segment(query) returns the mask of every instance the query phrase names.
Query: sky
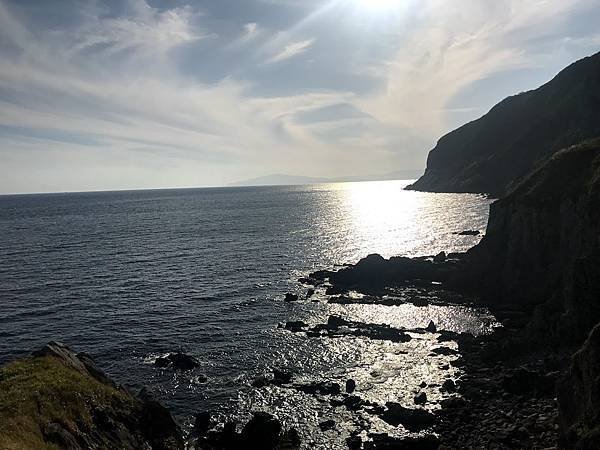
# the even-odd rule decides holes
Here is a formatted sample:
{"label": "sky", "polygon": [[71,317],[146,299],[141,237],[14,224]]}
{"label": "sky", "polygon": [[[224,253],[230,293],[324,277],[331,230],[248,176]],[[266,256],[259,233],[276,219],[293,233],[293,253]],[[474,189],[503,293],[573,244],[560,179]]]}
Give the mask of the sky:
{"label": "sky", "polygon": [[427,154],[443,134],[482,115],[506,96],[538,87],[570,63],[600,50],[600,2],[594,0],[181,0],[0,0],[0,193],[51,192],[124,189],[215,186],[274,173],[320,177],[359,176],[425,168]]}

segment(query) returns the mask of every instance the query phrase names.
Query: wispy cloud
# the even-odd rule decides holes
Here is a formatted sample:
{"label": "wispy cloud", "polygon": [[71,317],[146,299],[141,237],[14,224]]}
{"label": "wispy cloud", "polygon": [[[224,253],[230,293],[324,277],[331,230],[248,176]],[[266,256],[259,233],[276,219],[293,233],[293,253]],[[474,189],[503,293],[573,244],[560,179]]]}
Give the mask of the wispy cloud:
{"label": "wispy cloud", "polygon": [[[457,115],[463,120],[475,118],[491,106],[492,100],[465,104],[452,101],[477,82],[508,71],[536,69],[525,85],[508,84],[509,92],[534,87],[565,64],[598,48],[598,33],[593,18],[600,15],[597,0],[528,1],[522,0],[459,0],[460,7],[442,0],[407,1],[399,17],[371,16],[369,24],[355,14],[339,21],[343,1],[303,20],[319,2],[267,3],[256,0],[246,0],[243,17],[228,17],[224,8],[212,17],[210,9],[151,7],[145,0],[123,0],[126,7],[108,12],[92,0],[85,5],[96,5],[76,15],[64,10],[64,23],[57,25],[58,9],[49,23],[18,3],[0,0],[0,192],[212,185],[278,172],[332,176],[390,172],[390,168],[416,168],[422,166],[433,142],[452,124],[448,116]],[[312,65],[281,64],[308,52]],[[276,16],[276,10],[285,15],[268,22],[253,22]],[[590,17],[589,31],[579,24]]]}
{"label": "wispy cloud", "polygon": [[311,48],[315,42],[315,39],[308,39],[291,43],[285,46],[283,50],[276,54],[268,60],[268,63],[275,63],[283,61],[292,58],[305,52]]}

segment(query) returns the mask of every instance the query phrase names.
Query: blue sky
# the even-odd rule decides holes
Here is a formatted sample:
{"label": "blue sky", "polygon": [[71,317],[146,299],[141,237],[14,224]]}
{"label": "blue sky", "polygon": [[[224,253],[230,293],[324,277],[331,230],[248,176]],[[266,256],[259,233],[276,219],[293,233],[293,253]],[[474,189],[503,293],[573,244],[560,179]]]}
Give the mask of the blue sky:
{"label": "blue sky", "polygon": [[485,113],[491,106],[508,95],[537,87],[569,63],[600,50],[600,3],[596,0],[209,0],[56,0],[52,1],[0,0],[0,193],[203,186],[213,186],[272,173],[332,177],[380,174],[405,169],[424,169],[427,153],[442,134]]}

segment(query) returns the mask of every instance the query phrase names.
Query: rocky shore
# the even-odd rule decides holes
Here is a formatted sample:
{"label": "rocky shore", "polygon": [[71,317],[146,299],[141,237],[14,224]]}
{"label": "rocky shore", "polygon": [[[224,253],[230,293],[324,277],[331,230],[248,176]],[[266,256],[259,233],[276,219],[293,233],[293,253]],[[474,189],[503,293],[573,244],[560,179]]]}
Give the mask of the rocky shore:
{"label": "rocky shore", "polygon": [[[396,305],[486,305],[503,324],[490,335],[477,336],[440,329],[432,320],[427,327],[408,329],[352,320],[339,315],[330,315],[325,323],[310,324],[296,320],[280,324],[281,331],[324,339],[357,338],[397,345],[408,343],[420,335],[438,342],[430,351],[429,358],[452,357],[441,370],[458,369],[457,376],[448,376],[439,385],[421,383],[411,405],[394,401],[375,402],[366,398],[354,379],[301,381],[294,373],[277,369],[270,375],[255,379],[251,388],[258,390],[272,386],[305,394],[351,415],[354,425],[345,441],[349,449],[576,448],[600,448],[600,389],[599,324],[600,264],[596,264],[600,241],[600,141],[591,141],[558,153],[507,196],[492,206],[488,230],[481,243],[465,254],[445,254],[416,258],[370,256],[336,271],[320,270],[299,279],[307,293],[286,294],[285,302],[311,301],[316,291],[331,304]],[[257,410],[246,424],[225,421],[210,411],[198,411],[192,431],[185,435],[169,412],[145,390],[135,395],[116,385],[96,366],[88,355],[76,353],[60,343],[51,343],[31,356],[0,368],[0,447],[9,449],[84,448],[221,449],[293,449],[310,447],[301,437],[303,430],[287,429],[275,415]],[[158,368],[179,371],[195,370],[199,362],[184,353],[172,353],[156,360]],[[400,435],[373,430],[374,419],[403,431]],[[337,428],[336,420],[324,418],[318,425],[323,433]],[[554,179],[572,173],[557,188]],[[436,391],[437,401],[428,397]]]}

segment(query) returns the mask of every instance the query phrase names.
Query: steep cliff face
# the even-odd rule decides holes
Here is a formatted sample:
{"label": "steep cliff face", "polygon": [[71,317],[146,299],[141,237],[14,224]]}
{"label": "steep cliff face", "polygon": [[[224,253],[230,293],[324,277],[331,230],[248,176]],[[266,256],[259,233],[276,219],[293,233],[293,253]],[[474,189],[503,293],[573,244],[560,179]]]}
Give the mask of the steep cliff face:
{"label": "steep cliff face", "polygon": [[582,342],[589,331],[600,319],[600,138],[572,147],[557,153],[504,198],[494,203],[491,208],[487,234],[480,244],[467,253],[475,273],[469,273],[484,298],[494,304],[535,310],[532,324],[545,331],[545,338],[552,337],[561,341]]}
{"label": "steep cliff face", "polygon": [[562,71],[551,81],[536,90],[509,97],[494,107],[488,114],[442,137],[429,155],[425,174],[408,189],[438,192],[465,192],[488,193],[498,197],[507,192],[540,163],[560,149],[600,135],[600,52],[573,64]]}
{"label": "steep cliff face", "polygon": [[0,448],[10,450],[68,449],[73,450],[96,448],[101,449],[144,449],[167,450],[183,449],[184,445],[180,430],[168,411],[157,402],[146,396],[137,397],[116,386],[85,354],[77,354],[60,343],[50,343],[32,357],[16,361],[0,368]]}

